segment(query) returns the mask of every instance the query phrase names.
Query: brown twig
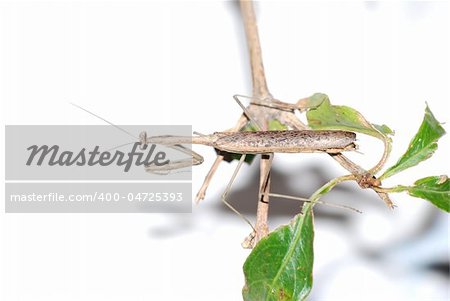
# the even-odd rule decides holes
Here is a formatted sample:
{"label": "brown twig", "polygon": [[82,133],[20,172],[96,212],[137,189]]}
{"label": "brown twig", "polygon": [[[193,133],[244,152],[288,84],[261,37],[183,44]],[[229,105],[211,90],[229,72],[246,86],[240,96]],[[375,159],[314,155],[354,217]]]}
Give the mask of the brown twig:
{"label": "brown twig", "polygon": [[[267,102],[270,102],[272,98],[268,90],[263,67],[261,52],[255,17],[251,1],[241,0],[241,9],[246,30],[247,40],[249,46],[253,85],[253,95],[257,103],[259,99],[263,99]],[[356,176],[356,180],[361,187],[366,188],[371,188],[376,187],[375,183],[378,184],[371,176],[379,171],[384,164],[390,152],[390,145],[385,141],[385,149],[382,160],[373,168],[369,172],[346,157],[342,153],[329,155],[352,174]],[[293,113],[292,107],[286,107],[286,110],[273,109],[269,107],[266,111],[265,121],[269,120],[269,114],[272,119],[276,119],[296,130],[300,130],[309,129],[309,127],[301,122]],[[258,219],[262,225],[267,225],[268,200],[261,199],[258,203],[257,224],[256,228],[258,232]],[[391,208],[395,206],[386,193],[375,191],[381,199],[383,199],[387,206]],[[255,243],[266,234],[264,233],[268,228],[259,229],[263,235],[259,237],[256,235]],[[267,172],[265,164],[267,162],[262,161],[261,170],[261,175]],[[266,188],[270,189],[270,179],[269,177]],[[261,111],[255,113],[256,116],[261,115]],[[262,182],[259,189],[263,188]],[[267,113],[272,110],[271,114]]]}
{"label": "brown twig", "polygon": [[262,58],[262,54],[254,10],[252,1],[246,0],[241,0],[240,5],[246,36],[249,53],[252,77],[253,89],[253,95],[256,99],[261,98],[266,98],[270,96],[270,94],[267,85]]}
{"label": "brown twig", "polygon": [[[234,127],[228,131],[232,132],[241,130],[248,122],[250,117],[245,114],[251,115],[252,119],[258,124],[261,130],[267,130],[269,120],[278,120],[290,128],[296,130],[311,129],[301,121],[294,113],[295,105],[291,105],[273,99],[268,89],[263,65],[261,49],[252,1],[248,0],[240,0],[240,5],[250,57],[250,61],[253,89],[252,103],[244,109],[244,112]],[[268,222],[268,218],[270,187],[270,172],[273,155],[263,155],[260,164],[260,181],[257,213],[255,229],[256,233],[252,233],[243,244],[245,247],[252,248],[258,241],[269,233]],[[378,180],[372,177],[372,173],[366,170],[350,160],[342,154],[330,154],[330,156],[353,175],[350,176],[355,179],[362,188],[374,188],[381,184]],[[208,186],[214,174],[224,157],[219,154],[209,172],[205,178],[204,182],[197,195],[197,202],[204,198]],[[375,191],[386,202],[387,206],[394,207],[388,196],[385,192]],[[272,104],[279,104],[273,107]],[[280,108],[280,104],[284,106]]]}
{"label": "brown twig", "polygon": [[[249,53],[253,87],[253,96],[256,100],[263,99],[270,102],[271,96],[267,86],[263,64],[261,48],[253,5],[252,1],[245,0],[241,0],[240,5],[245,31]],[[270,172],[273,154],[272,156],[262,156],[260,163],[260,182],[255,229],[255,238],[252,242],[252,247],[261,239],[269,234],[268,219],[270,184]],[[258,107],[248,108],[252,109],[253,116],[263,128],[260,130],[267,130],[268,119],[263,110]]]}

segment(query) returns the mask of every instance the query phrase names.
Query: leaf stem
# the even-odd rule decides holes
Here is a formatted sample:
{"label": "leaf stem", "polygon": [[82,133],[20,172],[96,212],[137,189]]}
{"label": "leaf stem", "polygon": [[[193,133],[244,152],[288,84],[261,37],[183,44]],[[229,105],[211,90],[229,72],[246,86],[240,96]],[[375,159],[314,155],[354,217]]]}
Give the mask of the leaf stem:
{"label": "leaf stem", "polygon": [[347,181],[355,180],[357,176],[353,175],[346,175],[344,176],[338,177],[328,182],[321,187],[317,190],[311,196],[308,201],[304,206],[302,211],[304,214],[307,210],[311,210],[313,207],[322,196],[323,195],[328,192],[333,188],[340,183]]}
{"label": "leaf stem", "polygon": [[396,193],[406,191],[407,191],[412,187],[408,186],[399,185],[397,186],[387,188],[383,187],[373,187],[372,189],[376,191],[376,192],[387,193]]}
{"label": "leaf stem", "polygon": [[[380,137],[384,144],[384,149],[383,154],[380,160],[374,167],[369,170],[369,173],[373,175],[377,174],[383,167],[386,163],[391,152],[392,148],[392,140],[388,137],[384,135],[380,135],[382,136]],[[380,180],[383,178],[381,175]]]}

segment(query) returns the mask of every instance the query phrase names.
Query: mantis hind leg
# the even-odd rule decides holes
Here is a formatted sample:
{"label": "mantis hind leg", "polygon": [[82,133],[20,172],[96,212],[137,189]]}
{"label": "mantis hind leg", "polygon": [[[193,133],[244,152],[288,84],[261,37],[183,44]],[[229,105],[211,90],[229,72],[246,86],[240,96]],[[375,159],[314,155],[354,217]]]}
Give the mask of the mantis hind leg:
{"label": "mantis hind leg", "polygon": [[245,160],[246,155],[244,154],[243,154],[240,159],[238,164],[230,180],[227,185],[226,189],[222,195],[221,197],[221,201],[230,209],[238,215],[255,231],[254,227],[248,218],[247,218],[242,214],[227,201],[227,197],[235,180],[238,173],[241,167]]}

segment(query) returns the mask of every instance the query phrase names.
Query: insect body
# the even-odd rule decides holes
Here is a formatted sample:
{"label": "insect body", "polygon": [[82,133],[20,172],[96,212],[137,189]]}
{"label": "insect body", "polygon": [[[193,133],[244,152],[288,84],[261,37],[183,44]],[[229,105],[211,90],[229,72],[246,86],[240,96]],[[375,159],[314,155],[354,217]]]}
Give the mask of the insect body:
{"label": "insect body", "polygon": [[166,146],[184,144],[200,144],[214,147],[219,150],[233,153],[246,154],[287,153],[307,153],[316,152],[337,153],[350,150],[355,150],[356,146],[354,142],[356,139],[356,133],[345,131],[337,131],[325,130],[321,131],[307,130],[297,131],[293,130],[291,131],[254,131],[232,132],[217,132],[213,134],[189,137],[181,136],[159,136],[147,137],[146,132],[141,133],[141,141],[145,144],[161,144]]}
{"label": "insect body", "polygon": [[167,146],[176,149],[192,156],[190,159],[175,161],[163,166],[147,166],[146,171],[154,173],[166,174],[173,170],[203,163],[203,157],[191,150],[181,145],[184,144],[199,144],[213,147],[221,151],[242,154],[300,153],[324,152],[333,154],[356,149],[355,141],[356,137],[356,133],[345,131],[340,131],[324,130],[320,131],[308,130],[302,130],[300,131],[292,130],[290,131],[254,131],[232,132],[217,132],[209,135],[191,136],[147,136],[146,132],[142,132],[140,135],[141,144],[158,144]]}
{"label": "insect body", "polygon": [[211,145],[220,150],[233,153],[250,154],[279,153],[302,153],[317,152],[338,153],[343,151],[356,149],[354,142],[356,138],[356,134],[352,132],[342,131],[322,131],[305,130],[301,131],[259,131],[233,132],[234,133],[221,132],[215,133],[209,137],[213,140]]}
{"label": "insect body", "polygon": [[[324,130],[253,131],[231,132],[217,132],[209,135],[187,136],[148,136],[146,132],[141,132],[139,138],[99,116],[85,109],[74,104],[81,109],[103,120],[134,138],[138,139],[143,148],[149,144],[157,144],[166,146],[190,156],[191,158],[171,161],[167,164],[162,166],[152,165],[144,166],[147,172],[165,175],[176,170],[203,163],[203,157],[182,144],[199,144],[213,147],[221,151],[242,154],[238,164],[221,199],[223,203],[240,216],[256,231],[250,221],[239,213],[234,207],[227,202],[226,197],[237,174],[244,161],[247,154],[267,154],[273,159],[273,153],[302,153],[323,152],[331,154],[336,154],[346,151],[356,150],[356,134],[348,131]],[[211,168],[200,191],[197,195],[197,201],[203,199],[205,190],[215,170]],[[235,98],[251,121],[257,125],[237,98]],[[277,194],[270,194],[277,197],[298,198]],[[266,173],[264,182],[268,179],[268,173]],[[216,163],[220,163],[221,159],[216,159]]]}

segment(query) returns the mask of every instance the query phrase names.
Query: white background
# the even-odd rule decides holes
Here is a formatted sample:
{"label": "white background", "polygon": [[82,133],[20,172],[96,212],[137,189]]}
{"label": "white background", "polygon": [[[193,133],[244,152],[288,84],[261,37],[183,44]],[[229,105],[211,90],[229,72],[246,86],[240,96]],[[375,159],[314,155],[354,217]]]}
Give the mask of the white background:
{"label": "white background", "polygon": [[[241,111],[230,96],[252,93],[244,36],[236,3],[215,1],[205,2],[66,1],[38,2],[1,1],[0,6],[0,87],[1,111],[4,124],[105,124],[68,103],[74,102],[117,124],[191,124],[196,131],[206,133],[224,130],[234,125]],[[203,203],[194,207],[192,214],[1,214],[1,300],[240,300],[243,281],[242,265],[249,251],[241,249],[240,243],[251,230],[240,218],[220,204],[220,197],[236,163],[221,166]],[[383,3],[276,2],[262,1],[256,7],[269,89],[276,98],[290,103],[319,91],[328,94],[332,103],[353,106],[373,122],[387,124],[396,131],[390,165],[401,155],[420,124],[426,100],[439,121],[449,121],[450,81],[450,8],[447,2],[415,2]],[[448,217],[424,201],[403,195],[392,195],[398,207],[393,213],[369,191],[361,191],[349,183],[326,197],[328,201],[350,205],[364,211],[362,215],[323,206],[317,208],[315,248],[315,281],[310,300],[445,300],[449,299],[448,278],[425,267],[433,263],[448,263]],[[325,155],[276,155],[274,166],[274,191],[307,196],[328,179],[346,172]],[[409,184],[420,177],[448,173],[449,138],[444,137],[434,158],[387,181],[384,185]],[[257,163],[242,171],[230,197],[234,205],[253,220],[256,207]],[[350,154],[351,158],[368,168],[379,159],[381,145],[371,139],[359,137],[361,154]],[[298,205],[285,200],[273,199],[271,215],[271,228],[286,222],[298,211]],[[214,150],[199,146],[194,149],[205,156],[205,164],[194,168],[193,191],[197,191],[214,157]]]}

